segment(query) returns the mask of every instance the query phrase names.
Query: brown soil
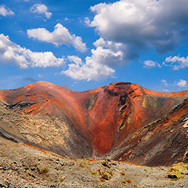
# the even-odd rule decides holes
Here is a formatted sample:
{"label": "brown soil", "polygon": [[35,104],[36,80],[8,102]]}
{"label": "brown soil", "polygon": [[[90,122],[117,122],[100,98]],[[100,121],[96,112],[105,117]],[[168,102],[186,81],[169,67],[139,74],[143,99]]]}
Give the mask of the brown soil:
{"label": "brown soil", "polygon": [[[188,187],[188,174],[186,170],[181,171],[181,176],[177,178],[172,174],[174,172],[172,167],[149,167],[122,162],[107,160],[89,160],[79,159],[77,160],[67,159],[50,152],[43,150],[21,143],[16,143],[0,137],[0,187],[11,188],[50,188],[88,188],[92,187],[99,188],[103,188],[140,187],[140,188],[149,187]],[[172,176],[167,177],[170,172]]]}

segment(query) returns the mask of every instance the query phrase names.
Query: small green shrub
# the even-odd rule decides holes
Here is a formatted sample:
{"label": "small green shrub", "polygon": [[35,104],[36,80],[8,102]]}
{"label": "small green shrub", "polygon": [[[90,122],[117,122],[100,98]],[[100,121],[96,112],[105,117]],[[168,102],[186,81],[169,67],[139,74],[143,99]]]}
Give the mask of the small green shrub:
{"label": "small green shrub", "polygon": [[97,172],[98,171],[95,170],[91,171],[91,174],[97,174]]}
{"label": "small green shrub", "polygon": [[84,167],[84,164],[82,163],[79,165],[82,167]]}
{"label": "small green shrub", "polygon": [[42,168],[41,171],[42,174],[44,174],[48,173],[48,169],[46,168]]}

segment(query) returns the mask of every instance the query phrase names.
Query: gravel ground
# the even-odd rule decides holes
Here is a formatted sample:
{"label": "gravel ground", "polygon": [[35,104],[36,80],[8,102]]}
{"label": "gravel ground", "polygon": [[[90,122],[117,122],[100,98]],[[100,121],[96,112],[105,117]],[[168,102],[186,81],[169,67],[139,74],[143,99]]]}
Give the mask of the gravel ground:
{"label": "gravel ground", "polygon": [[21,143],[16,143],[0,137],[0,187],[11,188],[62,188],[104,188],[138,187],[143,188],[150,187],[183,187],[188,188],[188,170],[186,165],[181,163],[185,168],[181,167],[181,171],[177,171],[172,167],[149,167],[108,160],[97,160],[97,161],[78,159],[66,159],[53,153],[49,152]]}

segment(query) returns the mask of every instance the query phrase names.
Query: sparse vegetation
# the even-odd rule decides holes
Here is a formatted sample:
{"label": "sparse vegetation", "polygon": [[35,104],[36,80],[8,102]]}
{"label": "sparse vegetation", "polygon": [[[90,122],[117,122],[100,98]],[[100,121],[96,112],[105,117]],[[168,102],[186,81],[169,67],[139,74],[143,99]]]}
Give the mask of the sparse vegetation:
{"label": "sparse vegetation", "polygon": [[111,179],[111,178],[113,174],[112,170],[108,169],[100,169],[98,170],[100,175],[101,175],[101,178],[107,180]]}
{"label": "sparse vegetation", "polygon": [[131,183],[131,180],[129,179],[124,180],[128,183]]}
{"label": "sparse vegetation", "polygon": [[123,172],[120,172],[121,175],[125,175],[125,172],[121,171]]}
{"label": "sparse vegetation", "polygon": [[188,174],[188,165],[183,163],[176,163],[178,164],[174,164],[170,169],[170,171],[166,176],[166,177],[171,179],[173,180],[177,180],[183,177],[184,174]]}
{"label": "sparse vegetation", "polygon": [[42,168],[41,171],[42,174],[44,174],[48,173],[48,169],[46,168]]}
{"label": "sparse vegetation", "polygon": [[84,167],[84,164],[82,163],[80,163],[80,167]]}
{"label": "sparse vegetation", "polygon": [[[131,180],[129,179],[125,179],[127,180],[123,180],[122,183],[131,183]],[[134,185],[133,184],[133,186],[134,186]]]}
{"label": "sparse vegetation", "polygon": [[97,172],[98,171],[95,170],[91,171],[91,174],[97,174]]}
{"label": "sparse vegetation", "polygon": [[103,178],[100,179],[101,182],[105,182],[106,180]]}
{"label": "sparse vegetation", "polygon": [[[10,141],[4,138],[0,138],[0,183],[6,188],[8,183],[12,187],[32,187],[43,187],[49,185],[69,187],[74,187],[75,184],[78,187],[89,188],[96,184],[99,187],[107,187],[107,186],[116,188],[131,187],[169,187],[173,188],[182,187],[188,187],[188,164],[180,163],[168,167],[152,168],[153,170],[149,167],[139,166],[132,164],[122,162],[108,161],[109,165],[107,165],[100,160],[92,161],[92,166],[89,165],[89,160],[78,159],[74,160],[70,159],[62,158],[53,154],[48,153],[46,154],[42,151],[24,144],[16,143]],[[175,173],[181,174],[180,179]],[[146,168],[148,172],[144,172]],[[164,177],[168,174],[167,178]],[[170,178],[171,182],[168,178]]]}

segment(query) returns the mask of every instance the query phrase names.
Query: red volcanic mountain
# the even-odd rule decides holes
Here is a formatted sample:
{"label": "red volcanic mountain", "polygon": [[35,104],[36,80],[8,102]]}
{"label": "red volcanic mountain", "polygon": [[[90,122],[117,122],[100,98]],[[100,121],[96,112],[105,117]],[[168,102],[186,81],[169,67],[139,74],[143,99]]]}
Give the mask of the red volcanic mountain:
{"label": "red volcanic mountain", "polygon": [[131,162],[148,165],[168,165],[180,161],[188,162],[188,91],[172,93],[164,93],[152,91],[135,84],[119,82],[110,84],[106,86],[92,90],[80,92],[73,91],[47,82],[38,82],[13,90],[0,90],[0,135],[16,142],[23,142],[48,150],[52,151],[66,157],[77,158],[102,158],[106,157],[118,160]]}

